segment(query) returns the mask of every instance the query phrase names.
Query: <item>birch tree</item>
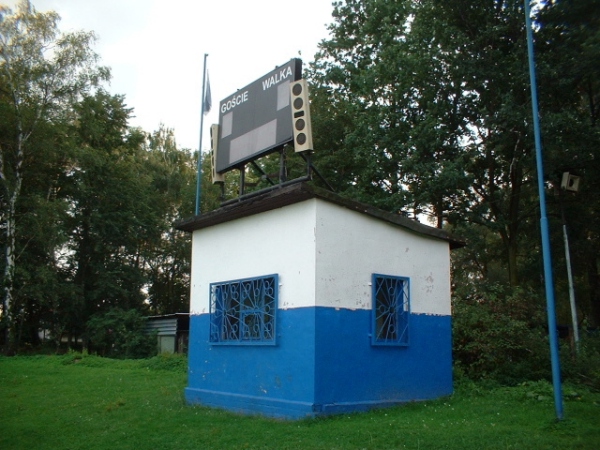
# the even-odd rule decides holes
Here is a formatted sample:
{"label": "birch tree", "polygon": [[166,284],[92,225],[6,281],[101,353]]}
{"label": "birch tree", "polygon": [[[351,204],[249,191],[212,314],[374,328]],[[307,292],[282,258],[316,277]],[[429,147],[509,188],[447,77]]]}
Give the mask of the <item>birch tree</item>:
{"label": "birch tree", "polygon": [[5,352],[11,351],[14,327],[13,318],[17,313],[13,305],[15,269],[18,263],[16,237],[20,222],[16,213],[24,180],[28,175],[25,163],[29,156],[31,144],[40,125],[45,122],[57,123],[68,118],[73,104],[82,95],[109,78],[109,69],[98,66],[98,55],[91,49],[96,39],[93,32],[78,32],[61,33],[58,28],[60,17],[54,12],[43,13],[36,11],[29,1],[21,1],[14,12],[5,6],[0,6],[0,102],[6,132],[0,138],[0,226],[3,250],[1,283],[2,297],[1,307],[3,328],[6,334]]}

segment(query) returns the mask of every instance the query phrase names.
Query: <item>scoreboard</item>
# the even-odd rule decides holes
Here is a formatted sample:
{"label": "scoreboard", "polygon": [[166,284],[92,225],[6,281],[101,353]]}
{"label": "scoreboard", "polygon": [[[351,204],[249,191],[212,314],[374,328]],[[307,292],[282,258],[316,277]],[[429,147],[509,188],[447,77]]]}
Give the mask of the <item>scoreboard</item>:
{"label": "scoreboard", "polygon": [[292,120],[290,88],[291,83],[302,78],[302,60],[294,58],[238,91],[222,100],[219,105],[218,151],[216,157],[216,172],[223,173],[268,153],[294,139]]}

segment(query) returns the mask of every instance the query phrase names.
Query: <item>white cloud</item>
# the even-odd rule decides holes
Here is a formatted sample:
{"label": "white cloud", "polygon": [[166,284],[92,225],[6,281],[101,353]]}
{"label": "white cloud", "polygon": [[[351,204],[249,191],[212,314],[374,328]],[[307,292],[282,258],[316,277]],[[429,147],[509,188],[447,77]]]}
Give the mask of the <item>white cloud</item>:
{"label": "white cloud", "polygon": [[[154,0],[34,0],[32,4],[40,11],[54,10],[62,17],[61,30],[68,31],[81,29],[96,32],[99,38],[96,50],[102,58],[102,64],[111,67],[113,78],[109,89],[112,93],[125,95],[127,105],[134,108],[133,125],[140,126],[147,131],[153,131],[162,123],[174,129],[179,146],[194,149],[198,148],[203,58],[208,53],[208,67],[214,104],[300,53],[305,64],[312,61],[318,43],[327,36],[326,25],[330,23],[332,7],[329,0],[218,0],[212,1],[172,0],[168,2]],[[217,121],[217,107],[205,119],[205,129],[202,149],[208,148],[208,125]],[[14,7],[16,1],[8,1],[9,6]]]}

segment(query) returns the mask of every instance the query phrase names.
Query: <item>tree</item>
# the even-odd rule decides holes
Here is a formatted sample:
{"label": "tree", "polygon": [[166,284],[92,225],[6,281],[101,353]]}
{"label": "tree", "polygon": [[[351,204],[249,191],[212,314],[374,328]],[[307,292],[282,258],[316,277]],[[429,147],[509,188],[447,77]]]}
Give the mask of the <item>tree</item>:
{"label": "tree", "polygon": [[[600,191],[600,165],[598,155],[600,144],[600,18],[596,12],[600,6],[599,0],[584,0],[578,1],[563,0],[547,3],[538,16],[539,31],[536,41],[540,70],[540,102],[545,150],[548,162],[546,169],[548,178],[554,187],[558,187],[563,173],[567,172],[583,177],[579,193],[566,192],[556,189],[550,198],[552,210],[557,218],[565,216],[570,236],[571,251],[578,301],[580,308],[579,316],[589,325],[600,326],[600,224],[600,201],[598,195]],[[558,281],[559,294],[566,291],[567,283]],[[561,245],[562,234],[558,233],[557,246]],[[561,273],[565,273],[564,265],[560,264]],[[561,251],[559,261],[563,262],[563,255]]]}
{"label": "tree", "polygon": [[33,150],[33,137],[45,123],[59,123],[68,117],[71,105],[83,94],[110,77],[107,68],[97,66],[97,55],[90,49],[95,39],[93,33],[76,32],[65,34],[59,33],[57,26],[60,17],[54,12],[38,13],[28,1],[22,1],[15,12],[4,6],[0,6],[0,97],[5,129],[0,147],[0,199],[1,205],[0,227],[3,231],[2,294],[2,318],[6,332],[5,346],[9,352],[15,334],[14,317],[18,314],[13,303],[15,273],[17,266],[17,233],[21,225],[17,213],[24,181],[29,175],[26,162]]}
{"label": "tree", "polygon": [[[190,151],[178,149],[173,131],[162,126],[147,137],[147,150],[153,178],[153,188],[162,194],[159,199],[162,213],[159,239],[149,244],[145,259],[149,276],[148,301],[153,314],[168,314],[189,311],[189,285],[191,236],[174,228],[174,223],[182,218],[191,216],[194,212],[196,185],[196,171],[197,163]],[[207,209],[207,195],[210,191],[208,176],[203,178],[203,207]],[[210,162],[205,158],[204,174],[208,173],[206,163]]]}
{"label": "tree", "polygon": [[145,297],[143,292],[146,282],[145,258],[148,246],[161,238],[161,213],[164,206],[160,199],[160,193],[153,188],[153,175],[149,167],[148,154],[143,147],[145,136],[143,131],[127,127],[131,110],[126,107],[122,96],[112,96],[99,90],[94,96],[85,96],[74,108],[75,118],[72,130],[75,157],[64,184],[65,195],[69,208],[66,233],[69,237],[65,264],[77,294],[74,299],[78,307],[69,310],[73,315],[65,313],[62,317],[70,317],[69,331],[72,336],[81,336],[87,321],[93,314],[100,313],[112,307],[143,310]]}

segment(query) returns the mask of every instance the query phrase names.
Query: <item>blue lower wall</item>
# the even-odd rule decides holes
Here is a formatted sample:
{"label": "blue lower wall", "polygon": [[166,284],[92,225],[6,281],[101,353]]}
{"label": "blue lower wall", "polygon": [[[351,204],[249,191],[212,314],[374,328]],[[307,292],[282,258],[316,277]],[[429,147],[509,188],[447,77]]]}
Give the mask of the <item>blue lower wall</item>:
{"label": "blue lower wall", "polygon": [[331,309],[321,309],[317,315],[316,364],[316,380],[315,402],[325,410],[338,411],[364,409],[374,406],[440,397],[452,393],[452,369],[451,316],[412,314],[409,319],[409,345],[405,347],[391,346],[372,346],[369,331],[370,311],[359,310],[342,312]]}
{"label": "blue lower wall", "polygon": [[189,381],[185,392],[187,401],[243,412],[286,418],[296,418],[341,412],[361,410],[403,402],[433,398],[451,394],[452,387],[451,317],[416,314],[410,316],[410,338],[408,347],[383,347],[371,345],[370,328],[371,313],[367,310],[348,310],[329,308],[301,308],[277,311],[277,346],[244,346],[212,345],[208,342],[209,314],[193,315],[190,322]]}

